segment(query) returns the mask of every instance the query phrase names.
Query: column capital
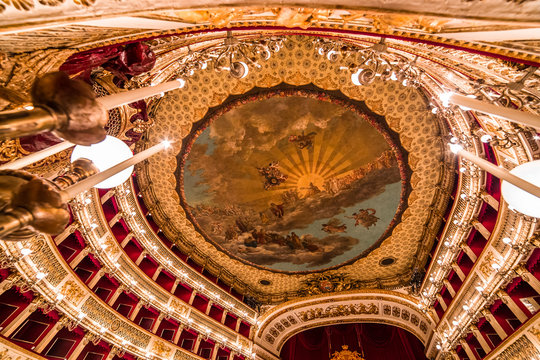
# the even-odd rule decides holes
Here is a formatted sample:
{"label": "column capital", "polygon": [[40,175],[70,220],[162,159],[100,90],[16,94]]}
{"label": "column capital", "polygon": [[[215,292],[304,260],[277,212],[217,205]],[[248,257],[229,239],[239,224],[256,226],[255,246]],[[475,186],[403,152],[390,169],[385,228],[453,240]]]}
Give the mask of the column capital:
{"label": "column capital", "polygon": [[502,289],[498,289],[495,294],[497,298],[498,298],[503,301],[503,303],[507,304],[508,302],[509,295],[503,290]]}
{"label": "column capital", "polygon": [[[514,270],[519,276],[523,278],[523,276],[530,274],[530,273],[523,263],[521,263],[515,268],[514,269]],[[525,281],[525,278],[524,279]]]}
{"label": "column capital", "polygon": [[55,326],[56,330],[60,331],[60,330],[68,325],[71,321],[67,316],[61,316],[61,317]]}

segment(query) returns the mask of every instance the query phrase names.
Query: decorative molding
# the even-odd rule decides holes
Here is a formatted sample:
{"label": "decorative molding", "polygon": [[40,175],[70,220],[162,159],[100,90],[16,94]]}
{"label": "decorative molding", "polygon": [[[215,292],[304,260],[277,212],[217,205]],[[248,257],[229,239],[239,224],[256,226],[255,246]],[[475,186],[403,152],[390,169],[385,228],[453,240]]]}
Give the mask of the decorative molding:
{"label": "decorative molding", "polygon": [[339,294],[320,295],[287,302],[271,309],[260,319],[260,324],[255,335],[256,343],[267,351],[277,356],[282,346],[290,337],[299,332],[315,327],[350,322],[367,322],[382,323],[400,327],[412,333],[425,344],[430,339],[435,323],[425,314],[418,309],[416,300],[398,292],[377,290],[370,291],[352,291]]}

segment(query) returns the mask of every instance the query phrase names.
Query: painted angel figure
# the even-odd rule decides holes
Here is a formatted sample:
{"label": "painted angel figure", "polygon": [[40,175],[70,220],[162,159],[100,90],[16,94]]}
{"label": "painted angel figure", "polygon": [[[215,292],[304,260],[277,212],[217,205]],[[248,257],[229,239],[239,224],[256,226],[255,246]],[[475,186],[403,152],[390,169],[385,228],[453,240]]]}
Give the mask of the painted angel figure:
{"label": "painted angel figure", "polygon": [[367,208],[369,209],[360,209],[356,212],[352,214],[352,217],[346,216],[347,218],[354,219],[355,221],[355,226],[361,225],[368,229],[370,228],[373,224],[374,226],[379,219],[376,215],[375,217],[376,210],[371,208]]}
{"label": "painted angel figure", "polygon": [[290,135],[289,138],[289,142],[294,143],[298,149],[305,149],[303,148],[310,149],[313,145],[313,143],[316,132],[311,132],[307,134],[305,134],[303,130],[301,135]]}
{"label": "painted angel figure", "polygon": [[267,167],[257,167],[259,174],[264,177],[264,181],[263,185],[265,190],[268,190],[273,187],[278,186],[284,182],[288,179],[288,174],[283,174],[279,168],[279,162],[275,161],[270,163]]}

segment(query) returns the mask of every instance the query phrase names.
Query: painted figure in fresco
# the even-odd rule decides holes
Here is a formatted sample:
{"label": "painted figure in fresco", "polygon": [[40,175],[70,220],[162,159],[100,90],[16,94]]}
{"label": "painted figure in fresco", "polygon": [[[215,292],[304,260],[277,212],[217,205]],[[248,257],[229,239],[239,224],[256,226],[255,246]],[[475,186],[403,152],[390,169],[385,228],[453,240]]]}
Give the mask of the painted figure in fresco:
{"label": "painted figure in fresco", "polygon": [[305,192],[303,196],[304,199],[312,196],[321,192],[321,189],[320,189],[313,183],[311,181],[308,187],[303,187],[300,189],[305,190]]}
{"label": "painted figure in fresco", "polygon": [[266,234],[264,230],[265,229],[261,229],[257,230],[256,229],[252,231],[251,234],[253,238],[257,243],[258,244],[265,244],[266,242]]}
{"label": "painted figure in fresco", "polygon": [[292,249],[300,249],[303,247],[302,244],[300,237],[294,232],[290,232],[292,233],[286,236],[286,242],[288,246]]}
{"label": "painted figure in fresco", "polygon": [[311,132],[307,134],[305,134],[303,130],[301,135],[290,135],[289,138],[289,142],[294,143],[298,149],[309,149],[314,146],[313,145],[314,136],[316,135],[316,132]]}
{"label": "painted figure in fresco", "polygon": [[231,226],[229,226],[225,232],[225,239],[226,241],[230,241],[236,239],[238,236],[238,234],[236,230]]}
{"label": "painted figure in fresco", "polygon": [[217,234],[222,233],[223,231],[223,227],[221,223],[217,222],[213,223],[212,224],[212,233]]}
{"label": "painted figure in fresco", "polygon": [[273,215],[277,217],[278,218],[282,218],[284,214],[284,204],[276,204],[272,202],[270,205],[270,209]]}
{"label": "painted figure in fresco", "polygon": [[339,219],[335,218],[331,218],[326,224],[322,224],[322,230],[330,234],[341,233],[346,232],[347,226],[340,221]]}
{"label": "painted figure in fresco", "polygon": [[253,228],[253,227],[246,218],[237,218],[235,221],[236,224],[241,233],[243,233],[251,231]]}
{"label": "painted figure in fresco", "polygon": [[261,221],[261,224],[265,225],[265,224],[269,223],[270,220],[265,212],[259,212],[259,216]]}
{"label": "painted figure in fresco", "polygon": [[279,168],[279,162],[275,161],[270,163],[267,167],[257,167],[259,174],[264,177],[264,183],[263,185],[265,190],[268,190],[273,187],[277,186],[281,184],[287,180],[288,176],[287,174],[283,174]]}
{"label": "painted figure in fresco", "polygon": [[370,228],[373,224],[374,226],[379,219],[376,215],[375,217],[376,210],[371,208],[367,208],[369,209],[360,209],[356,212],[352,214],[354,216],[350,217],[346,216],[348,218],[354,219],[355,221],[355,226],[361,225],[368,229]]}

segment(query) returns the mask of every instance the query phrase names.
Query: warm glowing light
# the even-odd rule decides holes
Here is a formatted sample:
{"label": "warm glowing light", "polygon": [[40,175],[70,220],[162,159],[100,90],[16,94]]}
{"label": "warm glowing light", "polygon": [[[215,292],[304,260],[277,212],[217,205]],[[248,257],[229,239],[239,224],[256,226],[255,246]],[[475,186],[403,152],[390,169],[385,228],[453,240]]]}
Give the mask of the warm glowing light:
{"label": "warm glowing light", "polygon": [[351,80],[354,85],[359,86],[363,85],[359,80],[359,76],[363,69],[359,69],[359,70],[351,75]]}
{"label": "warm glowing light", "polygon": [[[85,158],[91,160],[99,170],[100,173],[127,159],[131,158],[133,155],[128,145],[121,140],[111,136],[107,136],[106,139],[99,143],[88,146],[84,146],[76,145],[72,153],[71,160],[72,162],[80,158]],[[117,186],[124,182],[130,177],[134,167],[132,166],[112,176],[96,185],[95,188],[107,189]]]}
{"label": "warm glowing light", "polygon": [[[540,219],[540,198],[513,185],[506,181],[502,181],[501,190],[504,199],[508,204],[511,207],[523,214]],[[536,160],[519,165],[510,171],[510,173],[536,186],[540,186],[540,160]]]}
{"label": "warm glowing light", "polygon": [[463,146],[462,146],[459,144],[449,144],[450,148],[451,151],[455,154],[456,154],[460,151],[463,150]]}
{"label": "warm glowing light", "polygon": [[445,107],[449,107],[450,105],[450,98],[452,97],[453,93],[451,92],[447,92],[440,94],[440,96],[439,97],[441,101],[443,106]]}

